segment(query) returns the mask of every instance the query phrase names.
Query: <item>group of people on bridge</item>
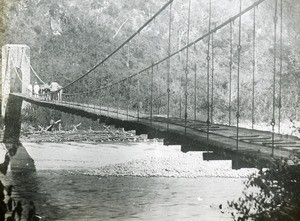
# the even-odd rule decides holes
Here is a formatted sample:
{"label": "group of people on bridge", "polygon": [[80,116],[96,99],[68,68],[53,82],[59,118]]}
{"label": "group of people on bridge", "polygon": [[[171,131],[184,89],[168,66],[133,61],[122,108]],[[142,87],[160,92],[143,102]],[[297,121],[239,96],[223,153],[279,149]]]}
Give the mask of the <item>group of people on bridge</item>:
{"label": "group of people on bridge", "polygon": [[62,98],[62,86],[60,86],[57,82],[53,81],[55,82],[48,83],[50,84],[45,83],[41,85],[39,85],[36,81],[32,87],[32,84],[29,84],[28,87],[29,96],[32,97],[40,99],[41,98],[45,100],[56,100],[60,101]]}

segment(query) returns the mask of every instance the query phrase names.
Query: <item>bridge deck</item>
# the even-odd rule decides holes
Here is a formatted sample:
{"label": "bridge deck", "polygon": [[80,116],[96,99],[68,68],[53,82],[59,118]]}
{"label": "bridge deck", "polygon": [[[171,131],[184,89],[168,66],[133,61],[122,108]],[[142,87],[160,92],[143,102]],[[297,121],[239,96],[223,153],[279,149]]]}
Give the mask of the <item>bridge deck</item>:
{"label": "bridge deck", "polygon": [[[65,112],[79,115],[84,117],[99,118],[103,117],[136,125],[138,127],[143,126],[149,129],[155,130],[158,132],[167,133],[167,118],[163,116],[154,115],[151,120],[148,114],[143,113],[139,113],[139,119],[137,116],[137,112],[120,109],[90,105],[86,104],[61,101],[46,101],[25,96],[22,94],[10,94],[13,96],[18,97],[33,104],[59,110]],[[241,128],[239,130],[239,147],[238,151],[245,154],[255,155],[259,158],[270,159],[272,151],[272,133],[267,131],[254,130]],[[174,134],[182,139],[197,141],[199,145],[196,149],[207,150],[207,127],[206,122],[189,120],[187,123],[186,135],[185,136],[184,119],[181,119],[173,117],[169,119],[169,128],[168,133]],[[236,150],[236,127],[226,125],[214,124],[210,126],[209,135],[209,147],[221,148],[234,151]],[[286,157],[295,152],[300,152],[300,139],[296,137],[283,135],[279,134],[275,134],[274,149],[274,158]]]}

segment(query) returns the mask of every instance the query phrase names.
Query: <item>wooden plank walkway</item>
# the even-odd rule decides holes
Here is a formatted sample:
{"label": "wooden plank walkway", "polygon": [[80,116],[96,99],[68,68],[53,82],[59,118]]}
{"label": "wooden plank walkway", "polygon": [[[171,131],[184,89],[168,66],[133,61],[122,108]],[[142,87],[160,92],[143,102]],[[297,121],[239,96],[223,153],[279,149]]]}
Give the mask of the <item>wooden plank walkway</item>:
{"label": "wooden plank walkway", "polygon": [[[184,126],[185,124],[184,119],[182,119],[171,117],[169,120],[169,129],[167,132],[167,118],[164,116],[159,116],[155,115],[150,119],[149,114],[139,113],[139,119],[137,116],[137,111],[130,111],[121,109],[78,103],[62,101],[46,101],[27,97],[22,94],[10,94],[33,104],[63,111],[68,113],[75,114],[85,117],[96,118],[104,117],[129,123],[134,124],[138,127],[141,126],[164,133],[168,132],[187,140],[192,140],[199,143],[202,147],[200,149],[206,149],[207,143],[207,126],[205,122],[200,121],[188,120],[187,124],[186,135]],[[257,156],[258,158],[271,159],[272,147],[272,133],[267,131],[254,130],[243,128],[239,128],[239,147],[238,151],[247,155],[248,154]],[[232,126],[216,124],[211,124],[209,132],[208,150],[212,147],[222,148],[226,150],[236,151],[236,127]],[[278,134],[275,134],[274,151],[274,158],[287,157],[293,153],[300,154],[300,139],[296,137]]]}

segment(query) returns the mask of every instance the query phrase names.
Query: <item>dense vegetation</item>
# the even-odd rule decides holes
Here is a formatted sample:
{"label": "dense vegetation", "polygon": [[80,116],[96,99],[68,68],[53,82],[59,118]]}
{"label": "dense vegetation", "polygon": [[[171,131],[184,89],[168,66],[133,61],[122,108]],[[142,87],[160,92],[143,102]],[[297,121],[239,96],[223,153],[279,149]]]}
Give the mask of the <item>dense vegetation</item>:
{"label": "dense vegetation", "polygon": [[[138,0],[131,1],[117,0],[71,0],[67,1],[51,0],[11,0],[4,3],[4,22],[5,28],[3,44],[27,44],[31,49],[31,63],[36,71],[46,82],[56,80],[62,85],[67,84],[87,71],[115,49],[156,12],[166,1],[162,0],[151,0],[146,2]],[[76,86],[76,92],[98,87],[134,73],[163,57],[167,56],[168,42],[168,10],[165,10],[159,17],[127,45],[103,65],[90,74],[90,78],[81,82],[80,87]],[[267,0],[256,9],[256,60],[257,68],[255,84],[255,116],[256,122],[271,122],[272,113],[273,45],[273,32],[274,0]],[[299,52],[300,30],[298,23],[300,19],[299,11],[300,7],[300,2],[296,0],[283,0],[283,65],[282,88],[282,113],[284,119],[299,120],[300,86]],[[214,34],[214,115],[217,122],[228,122],[229,72],[229,25]],[[251,120],[252,65],[253,11],[244,15],[242,20],[241,91],[241,120]],[[206,64],[207,38],[190,49],[190,55],[188,85],[188,117],[193,118],[194,68],[197,64],[197,113],[199,119],[206,120],[205,113],[207,105],[206,98]],[[172,114],[179,116],[179,106],[184,104],[185,70],[186,56],[184,51],[171,59],[171,106]],[[173,17],[171,47],[172,52],[187,44],[187,21],[188,1],[174,1],[172,8]],[[192,0],[190,42],[207,32],[208,28],[208,1]],[[155,112],[166,113],[166,62],[155,68],[154,85]],[[212,0],[212,28],[239,12],[239,0],[225,0],[220,4]],[[233,47],[232,106],[233,120],[235,116],[237,96],[236,89],[237,67],[238,22],[236,20],[233,24]],[[138,81],[134,79],[123,84],[118,92],[109,90],[109,96],[117,96],[122,104],[127,104],[128,99],[137,100],[136,86]],[[143,107],[149,110],[149,75],[144,74],[140,77],[143,94]],[[279,51],[277,51],[276,102],[276,109],[279,105],[278,89],[279,67]],[[277,46],[279,46],[280,12],[278,7],[278,25]],[[243,9],[251,4],[254,0],[243,0]],[[132,91],[131,95],[125,95],[129,87]],[[133,101],[129,106],[133,107],[137,105]]]}
{"label": "dense vegetation", "polygon": [[237,213],[233,213],[234,220],[276,221],[295,221],[300,220],[300,165],[297,159],[286,162],[277,162],[270,166],[270,168],[266,170],[261,170],[258,176],[254,174],[246,183],[246,189],[244,192],[244,196],[235,201],[230,202],[229,205],[237,211]]}

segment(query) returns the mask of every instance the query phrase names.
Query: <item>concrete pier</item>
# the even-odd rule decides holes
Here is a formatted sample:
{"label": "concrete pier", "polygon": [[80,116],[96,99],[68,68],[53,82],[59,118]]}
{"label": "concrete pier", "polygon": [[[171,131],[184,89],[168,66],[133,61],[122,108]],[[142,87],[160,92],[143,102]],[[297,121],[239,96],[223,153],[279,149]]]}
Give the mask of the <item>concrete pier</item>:
{"label": "concrete pier", "polygon": [[13,96],[9,96],[8,100],[7,101],[6,111],[4,121],[5,128],[3,142],[8,143],[18,143],[19,141],[20,134],[21,128],[21,119],[22,99],[18,97]]}
{"label": "concrete pier", "polygon": [[7,44],[2,47],[2,70],[1,81],[2,85],[1,94],[1,116],[4,118],[6,110],[8,99],[10,93],[21,93],[28,94],[29,92],[28,87],[30,83],[30,49],[27,45],[11,44]]}

